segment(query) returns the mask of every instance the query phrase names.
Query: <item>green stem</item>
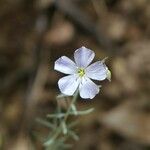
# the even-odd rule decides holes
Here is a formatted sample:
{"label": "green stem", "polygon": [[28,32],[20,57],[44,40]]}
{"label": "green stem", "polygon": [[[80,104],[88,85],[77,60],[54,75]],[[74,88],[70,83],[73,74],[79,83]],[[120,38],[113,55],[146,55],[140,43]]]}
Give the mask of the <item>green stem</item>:
{"label": "green stem", "polygon": [[65,116],[64,117],[63,121],[66,122],[66,121],[68,117],[72,106],[75,102],[77,99],[79,91],[77,89],[72,100],[67,111]]}
{"label": "green stem", "polygon": [[78,88],[74,94],[73,98],[71,102],[65,115],[59,126],[56,130],[56,131],[52,137],[51,138],[51,139],[46,142],[45,143],[44,145],[46,146],[50,145],[54,140],[55,142],[55,140],[62,132],[62,128],[63,122],[64,124],[67,120],[71,110],[72,105],[74,104],[77,99],[79,91],[78,92]]}

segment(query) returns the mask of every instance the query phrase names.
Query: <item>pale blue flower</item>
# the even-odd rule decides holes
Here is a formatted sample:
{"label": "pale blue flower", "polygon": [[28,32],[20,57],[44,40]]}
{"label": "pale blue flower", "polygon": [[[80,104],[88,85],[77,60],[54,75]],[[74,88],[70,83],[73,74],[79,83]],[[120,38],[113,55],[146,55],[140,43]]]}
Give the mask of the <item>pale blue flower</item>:
{"label": "pale blue flower", "polygon": [[55,61],[54,69],[65,74],[67,74],[67,76],[63,77],[60,80],[59,78],[58,84],[60,91],[65,95],[66,95],[70,96],[74,94],[77,89],[79,89],[79,93],[82,98],[87,99],[91,99],[95,97],[99,92],[100,90],[99,86],[94,83],[91,79],[101,81],[107,78],[108,76],[108,69],[104,63],[104,61],[98,61],[92,64],[90,64],[94,58],[95,57],[95,53],[91,50],[86,48],[87,47],[81,47],[74,52],[74,58],[75,62],[72,61],[72,60],[65,56],[60,57],[60,58]]}

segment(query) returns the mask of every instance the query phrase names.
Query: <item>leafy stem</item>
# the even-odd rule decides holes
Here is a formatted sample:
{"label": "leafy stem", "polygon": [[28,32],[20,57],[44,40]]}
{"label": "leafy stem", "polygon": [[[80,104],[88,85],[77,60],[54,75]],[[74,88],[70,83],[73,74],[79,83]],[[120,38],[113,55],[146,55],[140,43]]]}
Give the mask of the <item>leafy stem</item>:
{"label": "leafy stem", "polygon": [[55,133],[51,136],[49,140],[47,140],[44,144],[44,146],[48,146],[52,144],[57,138],[61,133],[67,134],[65,133],[67,133],[66,122],[70,114],[70,112],[72,108],[72,107],[76,101],[78,96],[78,92],[79,93],[77,89],[76,91],[68,108],[65,114],[64,113],[64,117],[61,121],[59,126],[58,127],[57,129],[56,127]]}

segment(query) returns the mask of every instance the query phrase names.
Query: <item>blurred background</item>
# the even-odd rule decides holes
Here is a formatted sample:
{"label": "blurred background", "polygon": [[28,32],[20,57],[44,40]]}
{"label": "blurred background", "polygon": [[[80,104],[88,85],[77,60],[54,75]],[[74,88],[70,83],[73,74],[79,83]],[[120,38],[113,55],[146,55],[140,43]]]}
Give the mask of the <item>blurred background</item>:
{"label": "blurred background", "polygon": [[78,103],[78,108],[83,109],[91,107],[96,108],[92,114],[78,118],[79,123],[76,128],[80,138],[78,142],[70,141],[74,144],[72,150],[150,150],[150,0],[0,0],[0,150],[43,150],[42,144],[40,138],[46,136],[49,130],[35,121],[36,117],[46,118],[46,114],[54,112],[56,105],[55,97],[59,92],[57,85],[57,81],[63,75],[53,70],[55,60],[61,56],[66,55],[71,58],[74,51],[81,46],[85,46],[95,51],[96,55],[95,61],[105,57],[109,57],[106,62],[112,72],[112,82],[105,81],[101,82],[102,86],[100,94],[96,96],[93,100],[84,100],[79,98]]}

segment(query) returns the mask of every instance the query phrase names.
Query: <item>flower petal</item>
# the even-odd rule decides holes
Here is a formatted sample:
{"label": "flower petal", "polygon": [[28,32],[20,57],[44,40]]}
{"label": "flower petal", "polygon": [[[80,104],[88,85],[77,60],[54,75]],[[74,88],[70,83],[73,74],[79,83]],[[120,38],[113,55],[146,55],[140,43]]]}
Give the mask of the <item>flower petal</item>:
{"label": "flower petal", "polygon": [[93,99],[96,95],[97,94],[99,93],[99,86],[97,85],[92,81],[88,78],[83,78],[82,83],[80,83],[79,88],[80,96],[85,99],[89,99],[87,98]]}
{"label": "flower petal", "polygon": [[76,75],[69,75],[64,77],[60,79],[59,78],[58,85],[61,92],[62,93],[66,95],[70,95],[70,96],[74,94],[74,93],[78,87],[79,83],[78,76]]}
{"label": "flower petal", "polygon": [[85,68],[86,67],[91,63],[95,56],[95,54],[92,50],[85,48],[87,47],[82,47],[78,49],[77,49],[74,54],[74,58],[76,63],[78,67],[82,67]]}
{"label": "flower petal", "polygon": [[103,80],[107,78],[107,68],[103,62],[99,61],[96,62],[92,64],[86,68],[86,73],[87,77],[88,77],[95,80]]}
{"label": "flower petal", "polygon": [[76,73],[77,68],[76,65],[72,60],[65,56],[63,56],[61,57],[55,61],[54,69],[60,72],[67,74],[72,74]]}

